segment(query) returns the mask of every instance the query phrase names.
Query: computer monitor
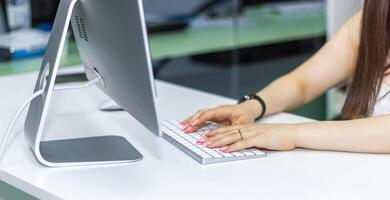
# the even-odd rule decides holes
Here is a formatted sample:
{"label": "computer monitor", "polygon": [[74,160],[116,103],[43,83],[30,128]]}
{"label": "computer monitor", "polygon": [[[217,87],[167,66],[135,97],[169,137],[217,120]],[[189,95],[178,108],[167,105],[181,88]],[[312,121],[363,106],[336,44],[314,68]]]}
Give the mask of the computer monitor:
{"label": "computer monitor", "polygon": [[44,57],[37,82],[35,88],[35,92],[44,89],[44,94],[40,97],[35,99],[30,106],[25,125],[25,134],[31,148],[39,161],[44,165],[53,167],[66,166],[100,164],[130,162],[142,159],[142,155],[122,137],[114,136],[84,138],[50,141],[42,141],[42,135],[50,102],[53,92],[56,75],[70,21],[74,31],[77,45],[88,79],[100,78],[97,86],[154,134],[160,136],[161,132],[159,126],[156,108],[156,90],[153,77],[143,9],[142,0],[61,0],[56,17],[46,53]]}

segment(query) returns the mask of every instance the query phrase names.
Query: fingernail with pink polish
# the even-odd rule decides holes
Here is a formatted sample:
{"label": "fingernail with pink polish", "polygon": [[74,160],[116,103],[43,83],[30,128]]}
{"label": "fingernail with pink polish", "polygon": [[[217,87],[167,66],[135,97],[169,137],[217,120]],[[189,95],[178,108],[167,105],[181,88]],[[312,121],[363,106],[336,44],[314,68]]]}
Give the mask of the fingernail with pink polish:
{"label": "fingernail with pink polish", "polygon": [[210,134],[211,132],[211,130],[208,130],[203,133],[205,136],[206,136]]}
{"label": "fingernail with pink polish", "polygon": [[196,143],[196,144],[201,145],[205,143],[205,140],[198,140]]}
{"label": "fingernail with pink polish", "polygon": [[228,147],[226,146],[222,147],[219,149],[219,150],[223,152],[226,152],[228,149]]}
{"label": "fingernail with pink polish", "polygon": [[188,124],[187,124],[185,125],[184,125],[183,129],[184,127],[184,130],[192,127]]}
{"label": "fingernail with pink polish", "polygon": [[191,129],[191,127],[187,127],[184,129],[184,133],[190,133]]}
{"label": "fingernail with pink polish", "polygon": [[192,124],[192,126],[194,126],[198,124],[199,123],[199,119],[196,119]]}
{"label": "fingernail with pink polish", "polygon": [[214,142],[208,141],[206,142],[204,142],[203,145],[207,147],[208,147]]}

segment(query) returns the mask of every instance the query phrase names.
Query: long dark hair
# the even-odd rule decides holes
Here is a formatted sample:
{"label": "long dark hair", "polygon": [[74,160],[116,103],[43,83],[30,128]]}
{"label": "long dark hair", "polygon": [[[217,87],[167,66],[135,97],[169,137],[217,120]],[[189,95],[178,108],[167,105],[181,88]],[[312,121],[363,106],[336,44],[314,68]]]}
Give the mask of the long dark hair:
{"label": "long dark hair", "polygon": [[389,66],[388,57],[389,59],[390,35],[390,4],[389,0],[365,0],[363,12],[359,50],[358,57],[356,64],[356,69],[350,86],[345,104],[343,108],[342,115],[343,119],[354,119],[367,117],[371,115],[382,83],[383,78]]}

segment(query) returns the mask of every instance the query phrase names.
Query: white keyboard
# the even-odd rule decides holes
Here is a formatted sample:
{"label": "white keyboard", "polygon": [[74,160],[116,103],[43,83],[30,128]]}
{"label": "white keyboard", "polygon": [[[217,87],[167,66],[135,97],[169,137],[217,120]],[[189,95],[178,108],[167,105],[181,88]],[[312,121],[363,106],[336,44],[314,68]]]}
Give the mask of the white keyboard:
{"label": "white keyboard", "polygon": [[222,152],[218,149],[211,149],[199,144],[196,144],[196,142],[204,137],[203,132],[220,127],[219,125],[215,124],[209,124],[200,129],[196,132],[191,134],[184,134],[182,126],[179,121],[165,121],[162,127],[163,137],[169,142],[193,158],[197,161],[202,164],[209,164],[240,160],[250,159],[262,157],[266,156],[266,153],[255,148],[247,149],[235,152],[230,153],[226,153]]}

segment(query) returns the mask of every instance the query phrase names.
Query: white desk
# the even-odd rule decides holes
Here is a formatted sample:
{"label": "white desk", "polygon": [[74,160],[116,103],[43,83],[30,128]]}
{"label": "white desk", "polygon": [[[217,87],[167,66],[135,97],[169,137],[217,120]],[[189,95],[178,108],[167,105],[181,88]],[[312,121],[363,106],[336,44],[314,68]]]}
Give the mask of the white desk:
{"label": "white desk", "polygon": [[[0,171],[0,179],[9,184],[41,199],[203,199],[350,199],[390,199],[389,183],[390,179],[390,156],[324,152],[301,150],[289,152],[272,152],[265,158],[205,166],[201,165],[161,138],[157,138],[148,132],[126,113],[104,113],[97,111],[97,107],[106,97],[96,87],[82,91],[63,92],[55,94],[56,120],[51,120],[49,130],[51,134],[48,138],[76,137],[110,133],[115,133],[125,136],[144,156],[144,160],[132,164],[98,167],[60,168],[60,169],[46,168],[37,163],[26,144],[22,131],[22,121],[16,128],[19,134],[13,141]],[[202,107],[208,107],[234,102],[233,100],[177,86],[158,81],[160,112],[162,119],[182,118]],[[0,134],[4,133],[12,115],[31,92],[35,80],[36,74],[23,75],[0,78],[0,122]],[[288,114],[282,114],[268,118],[266,122],[304,122],[308,119]]]}

